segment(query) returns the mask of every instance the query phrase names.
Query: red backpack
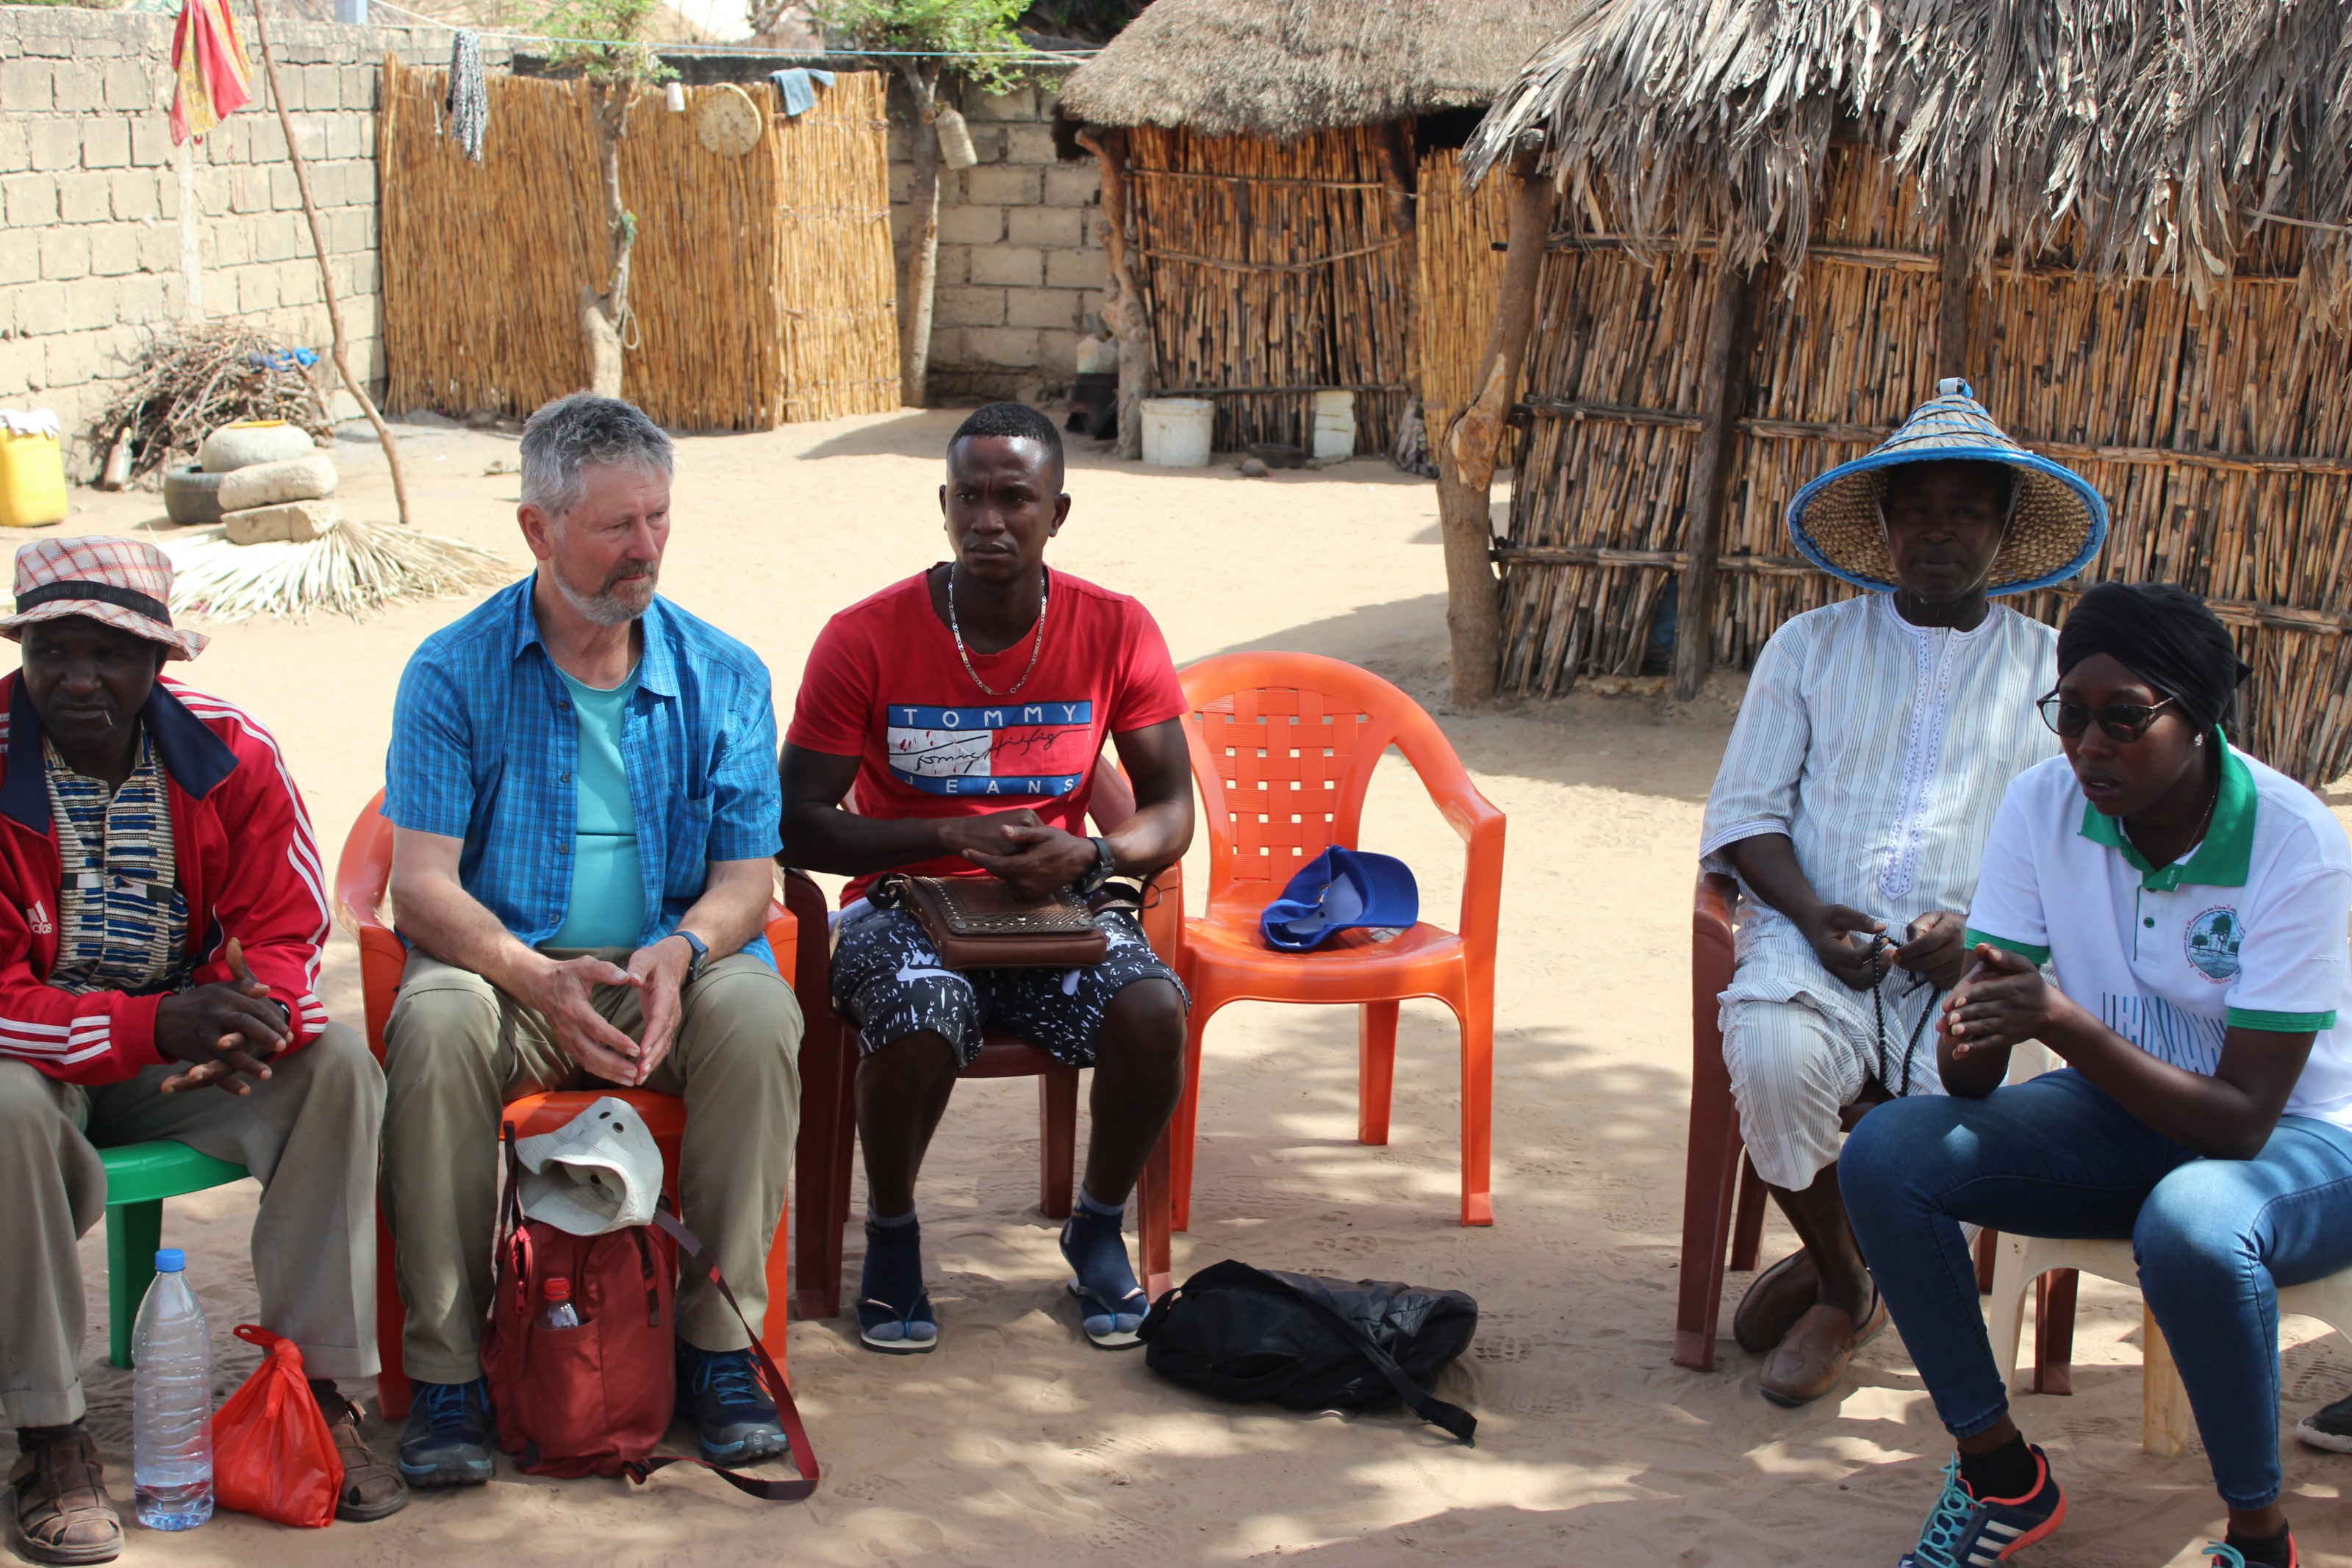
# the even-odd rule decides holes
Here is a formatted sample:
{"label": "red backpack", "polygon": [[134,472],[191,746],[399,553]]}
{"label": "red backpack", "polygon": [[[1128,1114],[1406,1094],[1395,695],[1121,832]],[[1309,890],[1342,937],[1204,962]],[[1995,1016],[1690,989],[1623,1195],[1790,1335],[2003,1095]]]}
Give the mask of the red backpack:
{"label": "red backpack", "polygon": [[[675,1416],[674,1279],[681,1252],[716,1286],[741,1321],[740,1307],[699,1241],[660,1202],[654,1223],[583,1238],[521,1215],[515,1125],[503,1127],[508,1178],[501,1202],[498,1285],[481,1354],[501,1445],[528,1473],[563,1478],[627,1475],[637,1483],[671,1464],[690,1463],[712,1469],[742,1491],[771,1500],[795,1500],[814,1493],[818,1465],[788,1386],[755,1334],[750,1339],[762,1385],[776,1406],[803,1479],[785,1482],[745,1477],[688,1456],[653,1456]],[[551,1279],[568,1280],[579,1326],[552,1330],[542,1323],[545,1282]]]}

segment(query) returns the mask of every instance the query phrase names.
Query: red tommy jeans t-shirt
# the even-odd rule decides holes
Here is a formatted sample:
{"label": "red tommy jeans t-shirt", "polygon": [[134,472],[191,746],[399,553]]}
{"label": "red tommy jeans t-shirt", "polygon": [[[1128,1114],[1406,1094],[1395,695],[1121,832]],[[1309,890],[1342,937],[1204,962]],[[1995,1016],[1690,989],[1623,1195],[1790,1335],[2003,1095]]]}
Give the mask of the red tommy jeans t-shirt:
{"label": "red tommy jeans t-shirt", "polygon": [[[786,740],[803,749],[862,760],[852,797],[857,812],[880,819],[973,817],[1027,806],[1049,825],[1086,837],[1094,764],[1108,737],[1181,717],[1188,709],[1163,635],[1139,601],[1049,570],[1042,651],[1032,634],[997,653],[971,653],[973,669],[999,695],[984,693],[963,666],[950,629],[933,610],[925,573],[918,573],[834,615],[812,647]],[[900,869],[924,875],[971,874],[979,869],[958,855]],[[874,877],[856,878],[844,892],[845,904],[863,895]],[[1023,682],[1034,652],[1036,667]]]}

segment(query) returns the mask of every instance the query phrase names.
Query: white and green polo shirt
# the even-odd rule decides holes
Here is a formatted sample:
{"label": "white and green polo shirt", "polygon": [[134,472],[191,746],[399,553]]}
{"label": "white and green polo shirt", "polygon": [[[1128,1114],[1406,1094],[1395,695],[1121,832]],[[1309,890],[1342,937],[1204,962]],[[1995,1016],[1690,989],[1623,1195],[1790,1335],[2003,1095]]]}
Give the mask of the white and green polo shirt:
{"label": "white and green polo shirt", "polygon": [[2063,756],[2032,767],[2011,783],[1990,835],[1969,920],[1969,943],[1988,942],[2053,967],[2060,989],[2141,1049],[2190,1072],[2213,1073],[2229,1028],[2316,1033],[2310,1057],[2285,1112],[2352,1126],[2352,953],[2347,947],[2347,920],[2352,920],[2352,845],[2328,808],[2296,782],[2230,747],[2215,733],[2223,761],[2221,789],[2205,838],[2185,859],[2153,870],[2111,820],[2089,805]]}

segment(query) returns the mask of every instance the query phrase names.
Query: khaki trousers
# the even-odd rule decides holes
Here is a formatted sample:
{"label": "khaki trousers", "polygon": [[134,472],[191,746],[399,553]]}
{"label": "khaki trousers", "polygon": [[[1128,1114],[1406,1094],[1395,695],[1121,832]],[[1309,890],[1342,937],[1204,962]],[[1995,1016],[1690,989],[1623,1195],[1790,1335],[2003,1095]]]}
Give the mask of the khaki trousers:
{"label": "khaki trousers", "polygon": [[[89,1088],[50,1080],[22,1061],[0,1061],[0,1404],[17,1427],[66,1426],[84,1415],[85,1400],[78,1372],[85,1329],[84,1288],[75,1243],[102,1218],[108,1194],[101,1148],[166,1138],[247,1168],[265,1188],[249,1242],[261,1323],[298,1343],[310,1376],[361,1379],[377,1375],[373,1201],[384,1079],[356,1032],[331,1023],[313,1042],[272,1062],[273,1075],[242,1097],[212,1087],[165,1096],[157,1087],[179,1064],[158,1065],[124,1082]],[[227,1326],[215,1322],[216,1344]]]}
{"label": "khaki trousers", "polygon": [[[387,1102],[383,1135],[383,1210],[395,1239],[395,1273],[406,1312],[403,1367],[411,1379],[456,1385],[478,1378],[481,1329],[493,1290],[501,1107],[527,1094],[598,1085],[552,1043],[542,1017],[475,974],[412,951],[385,1031]],[[676,1185],[683,1218],[713,1254],[756,1333],[763,1329],[766,1255],[783,1207],[798,1123],[800,1010],[790,987],[764,960],[740,953],[714,962],[685,991],[674,1043],[645,1088],[684,1097],[687,1121]],[[701,1277],[689,1275],[677,1292],[678,1336],[704,1351],[740,1349],[749,1342],[723,1299]],[[634,1039],[643,1034],[637,990],[612,986],[594,992],[597,1011]],[[628,949],[597,949],[594,955],[625,966]]]}

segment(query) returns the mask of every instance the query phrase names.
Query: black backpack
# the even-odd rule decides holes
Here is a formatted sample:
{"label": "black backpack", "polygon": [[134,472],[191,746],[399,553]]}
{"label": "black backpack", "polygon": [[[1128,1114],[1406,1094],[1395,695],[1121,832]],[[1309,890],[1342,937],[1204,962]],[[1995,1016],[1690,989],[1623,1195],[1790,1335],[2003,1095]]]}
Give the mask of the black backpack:
{"label": "black backpack", "polygon": [[1192,1388],[1234,1401],[1273,1400],[1289,1409],[1377,1411],[1404,1404],[1421,1417],[1473,1445],[1476,1418],[1459,1406],[1435,1398],[1420,1386],[1462,1354],[1476,1333],[1477,1303],[1465,1293],[1371,1281],[1349,1282],[1249,1266],[1228,1260],[1199,1271],[1154,1303],[1139,1331],[1151,1371]]}

